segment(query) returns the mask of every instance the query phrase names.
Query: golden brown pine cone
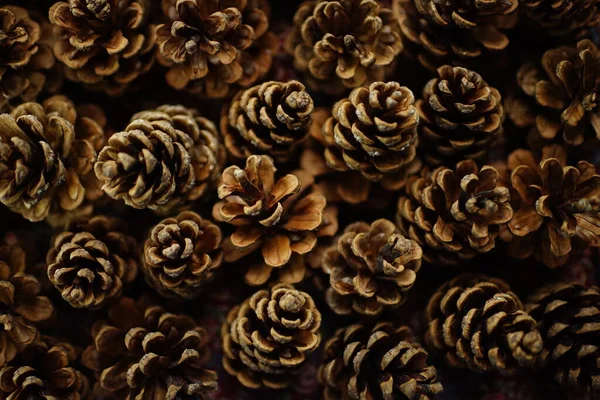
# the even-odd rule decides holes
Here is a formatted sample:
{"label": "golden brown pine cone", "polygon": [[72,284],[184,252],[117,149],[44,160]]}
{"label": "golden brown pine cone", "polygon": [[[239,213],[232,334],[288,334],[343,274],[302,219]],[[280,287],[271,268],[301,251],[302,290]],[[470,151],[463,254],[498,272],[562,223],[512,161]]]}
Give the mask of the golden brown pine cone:
{"label": "golden brown pine cone", "polygon": [[524,0],[520,0],[521,8],[527,15],[552,36],[564,36],[580,38],[588,35],[590,30],[597,26],[600,21],[600,15],[597,1],[591,0],[580,0],[566,1],[562,0],[554,1]]}
{"label": "golden brown pine cone", "polygon": [[443,357],[449,366],[457,368],[468,368],[480,372],[494,371],[511,374],[533,366],[543,349],[543,340],[535,320],[525,311],[519,299],[502,280],[481,275],[462,274],[444,284],[431,296],[426,310],[428,327],[425,339],[427,346],[433,351]]}
{"label": "golden brown pine cone", "polygon": [[158,61],[162,64],[170,68],[166,76],[167,83],[174,88],[180,90],[184,89],[208,98],[223,98],[240,88],[248,87],[265,76],[271,66],[273,53],[277,47],[277,38],[269,30],[270,4],[265,0],[230,1],[218,0],[207,1],[203,0],[161,0],[162,13],[169,19],[169,23],[158,25],[157,32]]}
{"label": "golden brown pine cone", "polygon": [[289,52],[294,54],[294,67],[305,74],[307,82],[311,88],[332,93],[341,93],[347,88],[355,88],[376,81],[383,81],[393,70],[395,58],[403,49],[398,22],[389,8],[375,0],[344,0],[340,1],[318,0],[310,0],[300,5],[294,18],[294,27],[287,40],[286,46]]}
{"label": "golden brown pine cone", "polygon": [[137,302],[129,298],[123,297],[111,307],[109,314],[110,321],[96,321],[92,328],[92,344],[86,348],[82,356],[82,363],[96,374],[98,380],[93,392],[110,394],[110,399],[123,400],[136,398],[143,399],[147,398],[173,400],[178,399],[189,399],[206,400],[217,388],[217,376],[215,372],[205,368],[205,364],[210,355],[207,344],[208,338],[206,331],[195,322],[191,317],[169,313],[160,307],[146,304],[143,299]]}
{"label": "golden brown pine cone", "polygon": [[213,281],[222,262],[223,257],[221,247],[222,236],[220,228],[209,220],[203,219],[196,213],[189,211],[185,211],[176,216],[162,220],[152,228],[144,245],[143,262],[143,271],[149,283],[163,296],[190,299],[195,298],[207,284]]}
{"label": "golden brown pine cone", "polygon": [[226,371],[237,378],[242,385],[256,389],[262,387],[277,389],[286,387],[304,362],[320,343],[321,337],[319,331],[321,323],[321,315],[310,295],[294,289],[291,285],[279,284],[268,290],[260,290],[228,313],[227,318],[221,329],[223,354],[222,363]]}
{"label": "golden brown pine cone", "polygon": [[408,326],[395,326],[389,322],[379,322],[371,327],[360,324],[354,324],[337,330],[331,338],[324,343],[323,357],[324,361],[319,368],[317,378],[324,387],[323,400],[351,399],[355,400],[384,399],[428,400],[443,392],[442,384],[437,381],[437,369],[427,363],[428,354],[416,340],[412,331]]}
{"label": "golden brown pine cone", "polygon": [[54,46],[54,53],[57,59],[66,65],[65,72],[67,79],[84,84],[94,90],[101,90],[112,96],[120,95],[132,81],[150,70],[155,60],[153,51],[156,39],[155,27],[150,24],[151,1],[147,0],[69,0],[54,3],[49,11],[50,22],[60,28],[59,37]]}
{"label": "golden brown pine cone", "polygon": [[244,159],[254,154],[268,154],[278,162],[286,162],[295,156],[295,150],[300,142],[307,136],[314,106],[312,98],[306,91],[302,83],[293,80],[288,82],[280,82],[270,81],[238,93],[229,105],[224,108],[221,117],[221,132],[224,137],[225,145],[230,155],[235,159],[239,160]]}
{"label": "golden brown pine cone", "polygon": [[415,7],[420,13],[431,21],[443,27],[451,27],[455,26],[464,29],[476,29],[476,35],[482,37],[498,37],[502,33],[497,32],[493,26],[485,23],[485,17],[497,15],[506,15],[513,12],[517,9],[519,2],[516,0],[494,0],[485,2],[452,0],[448,1],[430,0],[414,0]]}
{"label": "golden brown pine cone", "polygon": [[480,170],[474,161],[467,160],[458,163],[455,171],[441,166],[430,174],[426,169],[420,177],[411,177],[398,202],[396,221],[401,233],[418,243],[423,249],[423,259],[428,262],[441,265],[456,265],[462,261],[474,258],[477,254],[489,252],[493,248],[501,226],[507,223],[513,217],[513,210],[510,204],[509,190],[500,184],[498,171],[494,167],[484,166]]}
{"label": "golden brown pine cone", "polygon": [[591,393],[600,393],[600,350],[598,346],[598,341],[600,337],[600,289],[594,286],[586,288],[578,284],[572,284],[559,282],[547,285],[539,289],[529,297],[528,302],[525,307],[529,314],[537,321],[539,329],[544,339],[544,350],[540,357],[540,363],[542,367],[553,375],[555,380],[561,385],[579,387]]}
{"label": "golden brown pine cone", "polygon": [[85,220],[80,220],[72,222],[65,231],[58,234],[53,238],[52,245],[46,257],[48,279],[62,295],[63,299],[76,308],[100,308],[120,297],[124,285],[133,281],[136,277],[138,268],[137,255],[137,243],[135,238],[126,234],[127,228],[125,221],[116,218],[99,215]]}

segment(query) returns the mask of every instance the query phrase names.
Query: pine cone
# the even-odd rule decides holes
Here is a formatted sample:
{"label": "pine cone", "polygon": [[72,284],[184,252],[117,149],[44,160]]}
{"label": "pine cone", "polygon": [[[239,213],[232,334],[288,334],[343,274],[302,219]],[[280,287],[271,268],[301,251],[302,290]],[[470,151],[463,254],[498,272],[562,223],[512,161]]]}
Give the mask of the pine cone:
{"label": "pine cone", "polygon": [[479,253],[485,253],[494,248],[500,227],[508,222],[513,216],[508,189],[499,183],[499,173],[494,167],[488,166],[479,169],[474,161],[468,160],[458,163],[455,171],[441,166],[430,174],[426,169],[420,177],[411,177],[398,203],[396,222],[402,234],[418,243],[423,249],[423,259],[428,262],[441,265],[455,265],[464,260],[472,259]]}
{"label": "pine cone", "polygon": [[54,45],[54,53],[57,59],[66,65],[65,73],[69,80],[82,83],[94,90],[101,90],[112,96],[120,95],[132,81],[149,71],[154,62],[155,28],[150,22],[151,4],[149,0],[69,0],[53,4],[49,11],[50,22],[60,28],[59,38]]}
{"label": "pine cone", "polygon": [[593,165],[585,161],[579,161],[576,166],[567,166],[567,152],[557,144],[544,147],[541,161],[528,150],[518,149],[508,157],[508,166],[511,172],[510,182],[513,193],[513,207],[516,213],[508,225],[505,239],[510,241],[509,254],[514,257],[523,258],[534,256],[542,261],[551,269],[565,264],[571,254],[589,246],[600,247],[600,197],[600,176]]}
{"label": "pine cone", "polygon": [[277,47],[277,39],[269,30],[270,4],[265,0],[230,1],[216,0],[187,0],[183,1],[171,0],[161,0],[163,14],[169,19],[169,23],[157,26],[158,59],[160,63],[170,68],[166,76],[167,83],[174,88],[180,90],[184,89],[211,98],[224,98],[239,88],[248,87],[264,77],[271,66],[273,53]]}
{"label": "pine cone", "polygon": [[337,330],[333,336],[325,343],[323,353],[324,363],[319,367],[318,380],[324,387],[323,400],[348,399],[358,400],[375,399],[394,399],[425,400],[432,399],[443,391],[442,383],[437,382],[437,369],[427,363],[427,353],[415,339],[414,334],[408,326],[395,327],[390,322],[379,322],[369,329],[366,325],[354,324]]}
{"label": "pine cone", "polygon": [[485,23],[485,17],[497,15],[507,15],[513,12],[517,9],[519,2],[516,0],[494,0],[487,2],[464,2],[456,0],[445,1],[433,0],[414,0],[415,7],[419,12],[429,20],[443,27],[456,27],[469,30],[478,28],[476,31],[476,37],[498,38],[501,33],[496,31],[493,26]]}
{"label": "pine cone", "polygon": [[479,74],[461,67],[451,67],[446,65],[438,69],[438,77],[429,81],[423,89],[423,98],[418,100],[416,105],[422,121],[419,127],[420,141],[425,161],[434,166],[451,164],[464,159],[482,159],[503,134],[504,111],[499,91],[486,83]]}
{"label": "pine cone", "polygon": [[210,354],[206,344],[208,338],[206,333],[190,316],[170,314],[160,307],[145,305],[143,301],[136,302],[129,298],[122,297],[109,311],[110,322],[97,320],[92,329],[93,343],[83,352],[82,363],[97,374],[98,382],[94,390],[96,394],[105,391],[111,394],[111,399],[117,400],[154,398],[170,400],[181,399],[208,399],[208,395],[217,390],[217,377],[216,372],[203,368]]}
{"label": "pine cone", "polygon": [[600,21],[600,15],[597,2],[592,0],[554,1],[520,0],[521,7],[527,15],[552,36],[564,36],[581,38],[589,35],[589,31],[596,27]]}
{"label": "pine cone", "polygon": [[480,275],[463,274],[443,284],[430,298],[426,311],[427,315],[428,329],[425,338],[427,346],[441,354],[449,366],[457,368],[467,367],[475,371],[482,372],[495,371],[512,374],[522,369],[531,367],[543,350],[543,341],[534,319],[524,311],[521,302],[504,281]]}
{"label": "pine cone", "polygon": [[46,257],[48,279],[62,295],[63,299],[76,308],[100,308],[120,297],[124,285],[133,281],[137,274],[137,243],[135,238],[126,234],[127,228],[125,221],[114,218],[99,215],[87,220],[74,221],[66,230],[56,235]]}
{"label": "pine cone", "polygon": [[185,211],[173,218],[164,219],[152,228],[144,245],[143,270],[148,282],[152,286],[163,296],[190,299],[195,298],[207,284],[213,281],[222,261],[222,251],[220,247],[222,238],[221,230],[209,220],[203,220],[197,213]]}
{"label": "pine cone", "polygon": [[59,341],[51,337],[43,336],[39,340],[28,347],[14,360],[0,370],[0,397],[12,400],[28,400],[32,399],[49,400],[78,400],[87,398],[89,391],[89,385],[88,380],[84,374],[74,367],[77,357],[77,352],[71,344]]}
{"label": "pine cone", "polygon": [[323,268],[330,276],[330,287],[326,294],[326,300],[331,309],[337,314],[348,315],[354,312],[369,316],[379,315],[387,307],[398,306],[406,300],[405,293],[412,288],[421,265],[422,249],[414,240],[408,240],[398,233],[393,223],[384,219],[379,219],[370,225],[364,222],[356,222],[349,225],[337,242],[326,251],[323,262]]}
{"label": "pine cone", "polygon": [[396,57],[403,49],[398,23],[391,10],[376,0],[345,0],[339,1],[314,0],[301,3],[294,18],[294,28],[287,39],[286,46],[289,52],[294,54],[294,67],[307,75],[306,80],[311,88],[337,94],[341,93],[347,88],[354,88],[376,81],[383,81],[393,70],[393,64]]}
{"label": "pine cone", "polygon": [[307,135],[314,106],[311,96],[306,92],[303,84],[297,81],[281,82],[270,81],[240,92],[235,96],[228,108],[224,108],[221,119],[221,131],[224,137],[225,145],[234,159],[244,159],[254,154],[268,154],[278,162],[285,162],[294,157],[297,146]]}
{"label": "pine cone", "polygon": [[321,314],[316,308],[313,300],[308,294],[295,290],[292,286],[280,284],[269,290],[260,290],[240,305],[235,307],[228,313],[227,318],[221,329],[223,354],[222,363],[226,371],[237,378],[242,385],[255,389],[264,386],[268,388],[279,389],[287,386],[302,364],[320,343],[321,337],[319,331],[321,323]]}
{"label": "pine cone", "polygon": [[600,351],[598,347],[598,339],[600,335],[600,289],[596,287],[586,288],[577,284],[555,283],[544,286],[531,295],[525,308],[533,318],[537,320],[538,327],[544,339],[544,350],[540,357],[542,366],[553,374],[555,380],[559,383],[566,386],[578,386],[589,392],[600,393]]}

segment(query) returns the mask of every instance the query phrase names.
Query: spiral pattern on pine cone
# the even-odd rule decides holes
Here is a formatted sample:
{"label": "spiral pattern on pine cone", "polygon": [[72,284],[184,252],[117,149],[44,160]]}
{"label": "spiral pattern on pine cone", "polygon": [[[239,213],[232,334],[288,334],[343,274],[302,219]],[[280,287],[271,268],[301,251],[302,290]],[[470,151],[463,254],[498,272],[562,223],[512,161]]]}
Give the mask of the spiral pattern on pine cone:
{"label": "spiral pattern on pine cone", "polygon": [[[415,0],[415,6],[422,15],[427,16],[430,20],[443,27],[450,27],[455,26],[462,29],[475,29],[476,27],[482,29],[490,29],[491,27],[481,21],[482,17],[497,15],[509,14],[515,11],[520,3],[516,0],[468,1],[453,0],[449,1],[429,0]],[[478,33],[483,36],[483,32]]]}
{"label": "spiral pattern on pine cone", "polygon": [[580,38],[586,36],[590,30],[597,26],[600,19],[600,15],[597,2],[592,0],[554,1],[520,0],[521,8],[525,10],[525,14],[535,21],[552,36],[563,36]]}

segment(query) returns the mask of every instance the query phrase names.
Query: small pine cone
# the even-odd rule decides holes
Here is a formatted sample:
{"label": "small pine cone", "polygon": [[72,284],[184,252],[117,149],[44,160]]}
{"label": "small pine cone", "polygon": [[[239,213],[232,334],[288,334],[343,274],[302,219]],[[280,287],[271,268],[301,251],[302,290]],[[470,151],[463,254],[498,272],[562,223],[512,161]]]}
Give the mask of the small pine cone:
{"label": "small pine cone", "polygon": [[509,190],[500,184],[498,171],[489,165],[479,169],[474,161],[467,160],[458,163],[455,171],[441,166],[430,174],[425,170],[421,177],[411,177],[398,203],[396,222],[402,234],[418,243],[424,249],[423,259],[428,262],[441,265],[456,265],[462,261],[474,258],[477,254],[489,252],[495,245],[495,241],[501,227],[513,218],[513,210],[510,204]]}
{"label": "small pine cone", "polygon": [[420,140],[424,160],[432,166],[447,165],[463,159],[482,159],[503,134],[503,125],[505,114],[499,91],[486,83],[478,73],[461,67],[451,67],[446,65],[438,69],[438,77],[429,81],[423,89],[423,98],[418,100],[416,105],[422,121],[419,127]]}
{"label": "small pine cone", "polygon": [[75,367],[78,355],[76,349],[70,344],[47,336],[43,336],[38,340],[28,347],[14,360],[0,370],[0,397],[12,400],[28,400],[32,399],[57,400],[81,400],[86,399],[89,393],[89,383],[87,377]]}
{"label": "small pine cone", "polygon": [[132,81],[150,70],[155,60],[154,49],[156,38],[155,27],[150,24],[151,0],[69,0],[56,2],[49,10],[50,22],[58,27],[59,37],[54,45],[54,54],[59,61],[66,65],[65,73],[68,80],[82,83],[94,90],[101,90],[112,96],[120,95]]}
{"label": "small pine cone", "polygon": [[110,321],[96,321],[92,328],[92,344],[86,348],[82,356],[82,364],[96,374],[98,386],[94,388],[95,398],[100,398],[99,393],[108,393],[110,399],[116,400],[143,399],[149,398],[170,400],[183,399],[206,400],[217,388],[217,373],[204,367],[210,355],[207,344],[208,335],[190,316],[167,313],[162,307],[145,304],[144,299],[137,301],[124,297],[111,307],[109,314]]}
{"label": "small pine cone", "polygon": [[242,385],[255,389],[262,387],[275,389],[286,388],[307,358],[320,344],[321,337],[319,331],[321,323],[321,314],[308,294],[295,290],[292,286],[280,284],[269,290],[260,290],[228,313],[227,318],[221,329],[223,355],[222,362],[226,372],[236,377]]}
{"label": "small pine cone", "polygon": [[209,220],[202,219],[198,214],[186,210],[175,217],[164,219],[152,228],[144,245],[143,262],[143,271],[148,282],[163,296],[190,299],[197,297],[205,286],[213,281],[222,262],[222,251],[220,247],[222,239],[221,229]]}
{"label": "small pine cone", "polygon": [[244,159],[254,154],[268,154],[278,162],[286,162],[295,156],[295,150],[300,142],[307,136],[314,106],[311,96],[306,92],[303,84],[297,81],[281,82],[270,81],[240,92],[236,95],[229,106],[223,109],[221,120],[221,129],[226,147],[232,157],[237,160]]}
{"label": "small pine cone", "polygon": [[324,389],[323,400],[350,399],[354,400],[387,399],[428,400],[443,392],[442,384],[437,381],[437,369],[427,363],[428,354],[416,340],[412,331],[408,326],[395,327],[390,322],[378,322],[372,328],[359,324],[350,325],[337,330],[331,338],[324,344],[323,363],[319,368],[317,377]]}
{"label": "small pine cone", "polygon": [[137,274],[137,243],[135,238],[126,234],[127,224],[122,220],[104,216],[95,216],[88,220],[74,221],[65,231],[58,234],[53,238],[52,245],[46,256],[46,261],[48,265],[47,274],[50,281],[72,307],[79,308],[100,308],[120,297],[124,285],[133,281]]}
{"label": "small pine cone", "polygon": [[425,339],[429,348],[443,356],[449,366],[457,368],[468,368],[480,372],[496,371],[511,374],[532,366],[542,352],[544,343],[535,320],[524,310],[520,300],[503,280],[479,275],[463,274],[443,284],[431,297],[426,310],[428,327]]}
{"label": "small pine cone", "polygon": [[600,350],[598,346],[600,335],[600,289],[596,287],[586,288],[580,285],[560,282],[547,285],[541,288],[531,295],[525,307],[528,313],[537,320],[538,326],[544,340],[544,350],[540,357],[540,365],[551,373],[560,385],[579,387],[590,393],[600,393]]}
{"label": "small pine cone", "polygon": [[323,261],[323,268],[330,276],[330,287],[326,294],[327,303],[336,314],[349,315],[355,312],[362,315],[373,316],[380,315],[384,308],[398,306],[406,300],[405,294],[412,288],[421,265],[422,249],[415,241],[407,239],[398,233],[394,224],[386,219],[379,219],[370,225],[364,222],[356,222],[349,225],[337,242],[326,251]]}
{"label": "small pine cone", "polygon": [[597,2],[593,0],[554,1],[520,0],[521,8],[528,17],[535,21],[548,33],[553,36],[564,36],[576,38],[581,38],[589,35],[591,30],[596,27],[600,21],[600,15]]}
{"label": "small pine cone", "polygon": [[286,46],[289,52],[294,54],[294,65],[296,69],[306,74],[308,83],[311,88],[341,95],[346,88],[355,88],[376,81],[383,81],[393,70],[395,58],[403,49],[398,22],[390,9],[374,0],[347,0],[343,1],[311,0],[301,4],[296,12],[293,31],[288,36]]}

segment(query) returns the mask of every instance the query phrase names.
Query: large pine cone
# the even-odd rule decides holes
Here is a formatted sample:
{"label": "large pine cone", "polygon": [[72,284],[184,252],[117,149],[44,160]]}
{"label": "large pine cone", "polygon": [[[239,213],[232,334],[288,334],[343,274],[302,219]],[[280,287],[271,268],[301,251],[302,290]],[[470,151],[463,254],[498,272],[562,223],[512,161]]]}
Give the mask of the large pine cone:
{"label": "large pine cone", "polygon": [[222,0],[161,0],[163,14],[169,19],[169,23],[160,25],[157,30],[158,59],[160,63],[170,68],[166,76],[167,83],[176,89],[183,89],[211,98],[223,98],[241,87],[248,87],[265,76],[271,66],[273,53],[277,47],[277,38],[269,30],[270,4],[265,0],[230,1]]}
{"label": "large pine cone", "polygon": [[194,212],[187,211],[181,213],[175,217],[164,219],[152,228],[144,245],[143,262],[143,271],[149,283],[160,293],[164,296],[191,299],[195,298],[207,284],[213,281],[222,262],[222,251],[220,247],[222,239],[221,229],[212,222],[202,218]]}
{"label": "large pine cone", "polygon": [[46,258],[48,278],[69,304],[76,308],[99,308],[120,297],[124,285],[133,281],[137,274],[137,243],[135,238],[126,234],[127,228],[125,221],[105,216],[95,216],[87,221],[75,221],[64,231],[55,236]]}
{"label": "large pine cone", "polygon": [[406,326],[395,327],[390,322],[379,322],[369,329],[366,325],[354,324],[337,330],[333,336],[324,345],[323,355],[324,363],[319,367],[318,380],[325,388],[323,394],[324,400],[351,399],[356,400],[379,399],[392,399],[425,400],[432,399],[443,391],[442,383],[437,382],[437,369],[427,363],[428,354],[416,340],[410,328]]}
{"label": "large pine cone", "polygon": [[319,331],[321,323],[321,314],[316,308],[313,300],[308,294],[295,290],[292,286],[280,284],[269,290],[260,290],[240,305],[235,307],[228,313],[227,318],[221,329],[223,354],[222,363],[226,371],[237,378],[242,385],[255,389],[263,386],[275,389],[286,387],[298,371],[300,366],[319,345],[321,338]]}
{"label": "large pine cone", "polygon": [[540,357],[541,365],[549,371],[557,382],[566,386],[578,386],[589,392],[600,393],[600,350],[598,346],[600,338],[600,289],[596,287],[586,288],[578,284],[554,283],[541,288],[531,295],[525,308],[533,318],[537,320],[539,329],[544,339],[544,350]]}
{"label": "large pine cone", "polygon": [[110,393],[110,399],[118,400],[151,398],[168,400],[185,399],[204,400],[217,389],[217,374],[203,367],[210,355],[206,343],[209,336],[190,316],[170,314],[160,307],[144,304],[143,300],[136,302],[129,298],[122,297],[109,311],[110,322],[98,320],[92,327],[93,344],[87,347],[82,356],[83,364],[96,373],[98,381],[93,391],[97,394],[104,392]]}
{"label": "large pine cone", "polygon": [[235,159],[244,159],[254,154],[268,154],[278,162],[285,162],[295,156],[294,151],[299,143],[307,136],[314,106],[311,96],[306,92],[303,84],[297,81],[281,82],[270,81],[240,92],[236,95],[229,106],[223,109],[221,120],[221,133],[223,134],[226,148]]}
{"label": "large pine cone", "polygon": [[335,245],[329,248],[324,255],[323,268],[330,276],[330,287],[327,291],[326,298],[331,309],[338,314],[348,315],[354,312],[369,316],[378,315],[387,307],[398,306],[406,300],[405,293],[411,289],[416,279],[416,275],[421,265],[422,249],[415,241],[407,239],[398,233],[394,224],[386,219],[379,219],[370,225],[364,222],[356,222],[348,226]]}
{"label": "large pine cone", "polygon": [[543,341],[534,319],[524,311],[521,302],[504,281],[480,275],[463,274],[445,283],[433,294],[426,308],[428,328],[425,338],[428,347],[443,356],[449,366],[459,368],[467,367],[479,372],[498,371],[504,373],[514,373],[522,369],[531,367],[543,350]]}
{"label": "large pine cone", "polygon": [[498,171],[489,165],[479,169],[474,161],[468,160],[458,163],[455,171],[441,166],[432,173],[424,172],[421,177],[411,177],[398,202],[396,222],[401,232],[407,237],[417,242],[424,249],[423,259],[428,262],[443,265],[454,265],[474,257],[479,253],[485,253],[493,249],[501,226],[507,223],[513,217],[513,210],[510,204],[509,190],[500,184]]}
{"label": "large pine cone", "polygon": [[525,11],[525,14],[535,21],[552,36],[564,36],[581,38],[588,35],[590,30],[597,26],[600,21],[600,15],[597,1],[593,0],[580,0],[566,1],[562,0],[554,1],[526,0],[520,0],[521,9]]}
{"label": "large pine cone", "polygon": [[95,90],[101,90],[111,95],[120,95],[132,81],[150,70],[154,62],[155,28],[150,22],[151,2],[147,0],[68,0],[68,2],[56,2],[50,9],[49,14],[50,22],[60,28],[60,37],[54,45],[54,53],[57,59],[66,65],[65,73],[68,79],[85,84]]}
{"label": "large pine cone", "polygon": [[300,5],[294,18],[294,28],[287,40],[288,51],[294,54],[294,67],[307,75],[307,83],[314,89],[324,90],[331,93],[341,93],[347,88],[354,88],[376,81],[382,81],[392,72],[395,58],[403,49],[398,22],[390,9],[374,0],[342,0],[338,1],[320,0],[310,0]]}

